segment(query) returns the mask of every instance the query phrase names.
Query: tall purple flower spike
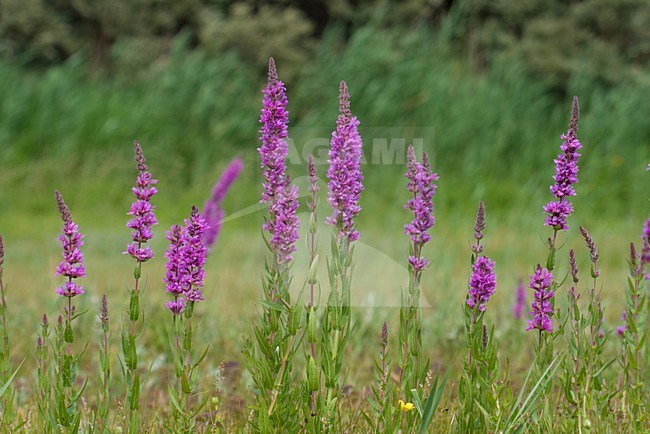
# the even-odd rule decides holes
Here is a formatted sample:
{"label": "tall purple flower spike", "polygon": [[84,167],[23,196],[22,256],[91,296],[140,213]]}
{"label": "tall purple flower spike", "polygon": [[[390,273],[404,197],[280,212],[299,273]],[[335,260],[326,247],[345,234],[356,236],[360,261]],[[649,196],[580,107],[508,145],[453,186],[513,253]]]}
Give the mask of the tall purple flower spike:
{"label": "tall purple flower spike", "polygon": [[435,220],[433,213],[433,199],[437,186],[434,182],[438,180],[438,175],[431,172],[427,154],[423,152],[423,162],[419,163],[416,158],[412,144],[407,151],[407,171],[405,176],[408,180],[407,187],[412,196],[405,207],[413,212],[413,220],[409,223],[405,225],[405,232],[415,244],[414,255],[409,256],[409,264],[418,272],[427,267],[429,263],[428,259],[422,257],[419,253],[420,249],[430,240],[429,230],[433,227]]}
{"label": "tall purple flower spike", "polygon": [[554,295],[549,289],[552,282],[553,276],[547,269],[538,265],[534,274],[530,276],[530,288],[534,290],[534,299],[532,303],[530,313],[532,317],[527,326],[526,331],[537,329],[541,331],[549,332],[553,332],[553,325],[550,316],[553,312],[551,300]]}
{"label": "tall purple flower spike", "polygon": [[151,174],[148,170],[141,147],[137,141],[134,142],[135,154],[135,158],[139,172],[135,185],[132,189],[136,199],[127,215],[133,216],[126,226],[132,230],[132,236],[133,242],[128,245],[126,252],[139,262],[145,262],[153,257],[153,252],[150,247],[144,246],[153,236],[151,227],[157,223],[154,212],[155,208],[150,201],[152,196],[157,193],[156,184],[157,180],[153,179]]}
{"label": "tall purple flower spike", "polygon": [[259,122],[263,125],[260,129],[260,136],[261,146],[258,150],[261,158],[261,166],[264,178],[263,185],[262,202],[270,203],[280,190],[284,190],[286,173],[286,164],[285,160],[288,154],[288,145],[286,140],[288,136],[288,116],[286,90],[283,82],[279,80],[274,59],[269,58],[268,84],[263,90],[263,106]]}
{"label": "tall purple flower spike", "polygon": [[79,278],[85,276],[85,268],[83,264],[83,256],[80,248],[84,245],[83,236],[78,230],[78,225],[73,222],[69,209],[65,203],[63,197],[57,189],[55,196],[60,214],[63,221],[62,233],[59,237],[62,247],[62,251],[63,259],[58,266],[56,270],[57,275],[67,277],[68,281],[55,290],[59,295],[70,298],[84,293],[83,287],[73,282],[73,279]]}
{"label": "tall purple flower spike", "polygon": [[341,80],[340,87],[339,107],[340,113],[337,120],[337,127],[331,137],[329,156],[329,168],[327,174],[329,181],[328,201],[333,209],[332,215],[326,218],[326,222],[338,228],[340,237],[346,239],[350,242],[357,240],[359,235],[355,227],[354,219],[361,209],[358,203],[361,193],[364,189],[362,184],[363,178],[360,167],[362,155],[362,141],[358,132],[359,120],[351,114],[348,90],[345,82]]}
{"label": "tall purple flower spike", "polygon": [[473,309],[478,303],[480,312],[486,309],[486,304],[494,293],[496,286],[496,276],[494,270],[494,262],[485,256],[479,256],[473,264],[473,271],[469,283],[468,297],[466,301],[467,305]]}
{"label": "tall purple flower spike", "polygon": [[181,296],[185,292],[186,284],[186,277],[183,271],[184,265],[182,262],[182,227],[178,225],[173,225],[170,230],[166,232],[166,238],[170,243],[165,254],[167,261],[166,265],[167,271],[164,280],[166,284],[166,291],[177,297]]}
{"label": "tall purple flower spike", "polygon": [[577,151],[583,147],[576,137],[578,127],[579,113],[578,98],[574,96],[570,124],[567,133],[561,136],[563,143],[561,146],[562,151],[555,160],[555,174],[553,177],[555,184],[550,187],[550,191],[557,200],[552,201],[544,206],[544,211],[548,214],[545,221],[545,226],[553,227],[556,230],[567,230],[568,228],[566,221],[567,217],[573,212],[573,207],[567,198],[576,195],[573,185],[578,182],[578,173],[579,169],[577,163],[580,155]]}
{"label": "tall purple flower spike", "polygon": [[296,213],[299,205],[298,200],[298,188],[291,184],[289,177],[287,175],[285,187],[279,191],[275,201],[270,207],[271,220],[266,221],[263,228],[271,233],[269,243],[273,252],[275,253],[278,264],[286,264],[292,261],[292,255],[296,250],[296,243],[299,237],[298,229],[300,223]]}
{"label": "tall purple flower spike", "polygon": [[174,299],[166,304],[172,313],[180,314],[187,302],[197,302],[203,300],[202,290],[205,273],[204,268],[207,250],[202,241],[207,225],[196,207],[192,207],[190,217],[185,220],[185,226],[174,225],[167,233],[167,239],[171,242],[165,254],[167,260],[167,271],[164,280],[166,284],[166,291],[173,295]]}
{"label": "tall purple flower spike", "polygon": [[221,227],[221,222],[225,214],[221,204],[232,184],[237,178],[243,167],[243,161],[237,157],[232,160],[224,171],[212,190],[210,197],[205,203],[201,215],[207,223],[208,227],[204,234],[203,241],[208,250],[213,247],[219,234]]}
{"label": "tall purple flower spike", "polygon": [[298,188],[292,184],[286,172],[286,159],[288,152],[286,139],[288,135],[288,123],[287,100],[283,83],[279,81],[274,60],[270,58],[269,63],[268,83],[263,92],[263,106],[260,121],[262,125],[260,132],[261,146],[258,150],[261,158],[261,166],[263,170],[263,187],[262,202],[269,203],[269,218],[262,226],[263,230],[270,234],[269,243],[279,265],[287,264],[292,261],[292,253],[296,251],[295,243],[298,239],[299,221],[296,214],[298,207]]}

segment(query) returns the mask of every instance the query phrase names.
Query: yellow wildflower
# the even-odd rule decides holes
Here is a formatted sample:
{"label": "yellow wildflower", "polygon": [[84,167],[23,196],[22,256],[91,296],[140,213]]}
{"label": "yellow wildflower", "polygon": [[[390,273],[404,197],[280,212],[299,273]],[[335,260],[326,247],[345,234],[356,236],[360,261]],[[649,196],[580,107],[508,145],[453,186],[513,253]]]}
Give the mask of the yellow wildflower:
{"label": "yellow wildflower", "polygon": [[405,403],[403,400],[399,400],[398,402],[400,410],[404,412],[407,412],[412,410],[415,408],[414,404],[409,402]]}

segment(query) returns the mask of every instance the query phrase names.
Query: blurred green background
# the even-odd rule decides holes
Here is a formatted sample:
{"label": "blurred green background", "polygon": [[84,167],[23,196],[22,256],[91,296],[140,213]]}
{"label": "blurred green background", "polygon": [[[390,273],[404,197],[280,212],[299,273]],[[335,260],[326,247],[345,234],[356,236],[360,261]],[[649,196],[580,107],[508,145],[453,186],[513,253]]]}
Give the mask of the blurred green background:
{"label": "blurred green background", "polygon": [[[582,269],[587,270],[587,253],[577,230],[579,225],[587,226],[602,251],[604,297],[611,329],[622,309],[629,241],[638,241],[648,211],[650,144],[650,3],[644,0],[355,0],[272,1],[170,0],[0,0],[0,231],[6,243],[5,280],[9,286],[9,308],[15,315],[10,327],[35,333],[41,312],[56,312],[55,268],[60,255],[56,239],[60,223],[53,197],[55,187],[61,190],[86,237],[87,295],[82,301],[94,313],[83,320],[92,323],[101,293],[118,309],[131,282],[131,259],[121,254],[130,238],[125,225],[135,176],[132,141],[138,139],[161,190],[155,198],[160,222],[153,243],[157,257],[144,267],[150,313],[163,317],[164,231],[187,215],[192,204],[202,204],[227,161],[239,154],[247,167],[224,203],[230,215],[257,203],[259,197],[258,120],[268,56],[274,56],[288,91],[292,142],[297,148],[310,139],[327,138],[336,123],[338,80],[347,80],[352,98],[352,110],[361,120],[368,161],[377,130],[411,141],[408,131],[423,131],[440,177],[433,242],[426,252],[434,261],[424,280],[424,292],[430,305],[426,321],[448,325],[427,330],[424,338],[443,353],[443,342],[454,342],[463,325],[459,314],[469,270],[469,248],[476,205],[483,199],[488,209],[487,253],[496,259],[499,287],[490,316],[508,317],[516,282],[526,277],[536,263],[545,261],[543,204],[549,200],[554,161],[568,124],[572,95],[580,96],[581,112],[579,137],[584,146],[574,213],[559,256],[559,273],[565,272],[569,246],[577,249]],[[219,360],[238,356],[239,338],[250,331],[265,253],[258,229],[264,217],[261,211],[226,221],[217,247],[209,259],[204,331]],[[408,218],[403,164],[364,164],[366,184],[358,226],[369,253],[359,253],[355,290],[367,296],[370,305],[394,307],[383,295],[398,294],[409,245],[402,229]],[[379,333],[373,321],[396,317],[391,309],[361,309],[371,334]],[[305,174],[304,159],[292,159],[289,170],[297,181]],[[304,247],[300,244],[295,274],[304,277]],[[401,278],[386,273],[388,262],[403,270]],[[323,246],[328,247],[328,228],[322,227]],[[114,309],[115,330],[119,330],[120,314]],[[327,203],[322,197],[320,215],[327,214]]]}

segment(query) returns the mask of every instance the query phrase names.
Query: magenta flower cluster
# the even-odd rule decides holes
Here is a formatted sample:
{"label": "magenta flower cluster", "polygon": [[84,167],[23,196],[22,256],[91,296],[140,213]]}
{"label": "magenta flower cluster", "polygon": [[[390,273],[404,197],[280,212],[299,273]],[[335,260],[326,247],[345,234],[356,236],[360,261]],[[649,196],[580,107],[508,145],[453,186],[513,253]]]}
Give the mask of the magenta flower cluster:
{"label": "magenta flower cluster", "polygon": [[284,190],[286,178],[286,165],[285,160],[288,153],[288,145],[286,140],[288,136],[288,116],[286,90],[283,82],[279,80],[274,60],[272,57],[269,61],[268,84],[263,90],[263,105],[259,122],[263,125],[260,130],[261,146],[258,150],[261,158],[261,167],[263,171],[263,185],[262,202],[268,203],[273,201],[280,191]]}
{"label": "magenta flower cluster", "polygon": [[127,246],[127,253],[141,263],[147,261],[153,257],[153,252],[150,247],[144,246],[153,236],[151,227],[157,223],[154,212],[155,208],[150,201],[153,195],[157,193],[156,182],[148,170],[140,144],[136,141],[134,142],[135,154],[135,158],[139,172],[136,183],[132,190],[137,200],[133,203],[127,215],[134,217],[128,221],[126,226],[132,230],[132,236],[133,242]]}
{"label": "magenta flower cluster", "polygon": [[332,215],[326,218],[326,222],[337,227],[339,231],[339,237],[349,242],[357,240],[359,236],[358,232],[355,228],[354,218],[358,215],[361,209],[358,203],[361,193],[364,189],[362,184],[363,178],[360,167],[362,155],[362,141],[358,131],[359,122],[356,116],[352,116],[350,109],[350,100],[346,84],[342,80],[340,84],[339,107],[339,115],[337,121],[337,128],[332,134],[329,153],[329,166],[327,174],[329,182],[328,201],[333,209]]}
{"label": "magenta flower cluster", "polygon": [[553,274],[546,269],[538,265],[535,271],[530,277],[530,287],[534,292],[534,299],[532,303],[530,313],[532,317],[527,326],[526,331],[537,329],[541,331],[553,332],[553,325],[550,316],[553,312],[551,300],[554,295],[553,291],[549,289],[553,279]]}
{"label": "magenta flower cluster", "polygon": [[570,125],[566,134],[561,136],[563,143],[561,146],[562,151],[554,161],[555,165],[555,174],[553,177],[555,184],[550,187],[550,190],[557,200],[550,202],[544,206],[544,210],[547,214],[545,225],[553,228],[556,230],[567,230],[568,228],[566,221],[567,217],[573,212],[573,207],[567,198],[576,195],[573,185],[578,182],[578,173],[579,169],[577,163],[580,155],[577,151],[583,147],[576,137],[578,127],[579,113],[577,97],[574,97]]}
{"label": "magenta flower cluster", "polygon": [[299,237],[298,231],[300,222],[297,216],[297,210],[299,205],[298,198],[298,188],[290,182],[288,176],[286,183],[283,189],[279,191],[275,201],[269,207],[271,219],[265,222],[263,229],[271,233],[269,241],[270,246],[276,257],[277,263],[281,265],[286,264],[292,261],[292,255],[296,250],[296,243]]}
{"label": "magenta flower cluster", "polygon": [[206,222],[208,227],[204,233],[203,240],[205,246],[209,249],[213,247],[219,234],[221,227],[221,222],[224,216],[224,211],[221,204],[232,184],[237,178],[243,167],[243,161],[239,158],[234,158],[229,164],[213,188],[209,198],[205,203],[201,215]]}
{"label": "magenta flower cluster", "polygon": [[288,113],[286,109],[287,103],[284,84],[278,78],[276,67],[272,57],[269,62],[268,84],[263,91],[263,106],[260,121],[262,125],[260,132],[262,145],[258,150],[260,154],[264,180],[263,187],[262,201],[269,204],[269,218],[262,226],[263,230],[270,234],[269,245],[274,254],[278,265],[288,264],[292,259],[292,253],[296,251],[295,243],[298,239],[299,220],[296,214],[298,207],[298,190],[296,186],[292,185],[289,177],[286,173],[286,159],[288,152],[286,139],[288,135]]}
{"label": "magenta flower cluster", "polygon": [[470,278],[469,285],[468,296],[466,302],[469,307],[473,310],[478,303],[479,311],[485,311],[487,302],[494,293],[496,286],[496,276],[494,270],[495,263],[486,256],[479,256],[473,264],[473,271]]}
{"label": "magenta flower cluster", "polygon": [[185,226],[174,225],[166,235],[170,243],[165,255],[167,259],[167,270],[165,280],[167,292],[173,295],[175,299],[165,304],[175,316],[181,313],[188,302],[197,302],[203,300],[202,288],[205,274],[204,269],[207,250],[203,242],[204,233],[207,228],[207,224],[196,207],[192,207],[190,217],[184,221]]}
{"label": "magenta flower cluster", "polygon": [[409,256],[409,263],[417,273],[428,266],[429,262],[426,258],[421,256],[420,252],[422,247],[431,239],[429,231],[433,226],[435,222],[433,211],[433,199],[437,186],[434,182],[439,179],[437,174],[431,171],[427,154],[423,152],[422,163],[418,162],[416,158],[412,144],[407,151],[407,171],[405,176],[408,180],[407,187],[412,196],[405,207],[413,212],[413,220],[409,223],[405,225],[405,233],[409,235],[414,244],[413,254]]}
{"label": "magenta flower cluster", "polygon": [[72,281],[86,275],[81,248],[84,244],[83,239],[83,235],[79,233],[78,225],[73,222],[69,209],[65,203],[63,198],[59,191],[55,191],[55,196],[60,214],[63,221],[62,234],[58,237],[62,245],[62,251],[63,259],[58,266],[56,270],[57,275],[67,277],[69,280],[55,290],[59,295],[70,298],[84,293],[83,287]]}

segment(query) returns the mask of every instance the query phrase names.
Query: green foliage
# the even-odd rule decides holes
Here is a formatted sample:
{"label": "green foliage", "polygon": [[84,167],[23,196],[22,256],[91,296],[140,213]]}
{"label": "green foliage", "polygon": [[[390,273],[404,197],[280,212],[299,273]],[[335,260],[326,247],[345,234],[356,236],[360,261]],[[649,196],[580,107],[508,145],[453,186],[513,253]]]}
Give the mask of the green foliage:
{"label": "green foliage", "polygon": [[330,290],[322,321],[321,336],[321,366],[324,376],[326,396],[322,412],[328,427],[324,432],[338,432],[341,428],[339,408],[342,391],[341,377],[343,370],[343,360],[346,346],[350,338],[351,326],[351,289],[353,268],[354,245],[338,233],[332,236],[330,254],[328,261],[328,271]]}
{"label": "green foliage", "polygon": [[[254,338],[248,337],[244,340],[242,351],[246,367],[253,379],[255,402],[248,422],[256,432],[273,432],[277,430],[293,433],[300,429],[301,412],[295,411],[297,403],[299,408],[301,387],[296,386],[293,359],[300,347],[298,337],[301,327],[302,307],[297,301],[292,301],[290,291],[291,279],[290,264],[280,264],[275,254],[266,264],[263,282],[263,298],[259,301],[261,308],[258,320],[253,326]],[[265,238],[266,245],[271,250],[269,241]]]}
{"label": "green foliage", "polygon": [[[197,417],[208,402],[208,398],[202,398],[200,391],[196,389],[199,385],[199,366],[206,359],[208,347],[196,358],[193,350],[192,339],[195,330],[192,321],[195,301],[187,301],[182,313],[173,316],[173,340],[170,344],[172,349],[174,368],[176,375],[177,385],[169,387],[169,396],[172,407],[172,422],[170,432],[188,434],[196,432]],[[136,376],[134,390],[139,391],[139,376]],[[139,413],[137,405],[133,410]]]}
{"label": "green foliage", "polygon": [[630,273],[626,293],[626,326],[622,336],[623,356],[621,361],[623,370],[624,387],[622,401],[622,406],[626,416],[626,422],[634,429],[638,430],[646,423],[648,418],[646,410],[647,395],[648,391],[645,375],[649,361],[644,358],[647,341],[648,331],[646,327],[647,303],[647,295],[643,290],[645,278],[645,266],[642,254],[637,254],[633,243],[631,244],[629,266]]}
{"label": "green foliage", "polygon": [[[577,286],[579,280],[574,251],[570,251],[571,272],[573,283],[567,294],[568,304],[566,314],[565,333],[568,355],[563,362],[561,379],[563,386],[567,411],[571,416],[573,423],[570,429],[579,432],[590,429],[602,430],[601,421],[609,411],[611,399],[616,395],[615,388],[604,380],[604,371],[615,359],[608,361],[604,350],[609,336],[603,329],[604,318],[598,281],[599,274],[598,253],[591,237],[585,229],[581,229],[591,256],[591,274],[592,281],[587,292],[581,293]],[[585,313],[583,304],[579,300],[583,294],[588,296]]]}
{"label": "green foliage", "polygon": [[218,55],[231,50],[237,52],[246,63],[257,70],[263,70],[268,63],[268,58],[273,57],[282,64],[283,77],[287,80],[292,80],[311,56],[315,43],[312,37],[313,25],[299,9],[290,6],[282,8],[270,5],[261,5],[257,10],[245,2],[237,2],[232,5],[228,16],[213,8],[209,8],[199,16],[200,23],[199,42],[211,55]]}
{"label": "green foliage", "polygon": [[3,279],[4,265],[4,258],[5,254],[3,237],[0,234],[0,388],[0,410],[2,413],[2,427],[6,429],[12,426],[16,416],[14,407],[15,397],[15,388],[11,386],[17,371],[12,374],[12,370],[10,354],[11,349],[10,345],[8,325],[9,315],[6,300],[6,290]]}

